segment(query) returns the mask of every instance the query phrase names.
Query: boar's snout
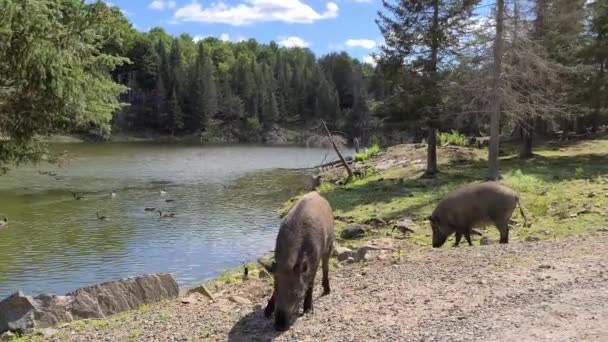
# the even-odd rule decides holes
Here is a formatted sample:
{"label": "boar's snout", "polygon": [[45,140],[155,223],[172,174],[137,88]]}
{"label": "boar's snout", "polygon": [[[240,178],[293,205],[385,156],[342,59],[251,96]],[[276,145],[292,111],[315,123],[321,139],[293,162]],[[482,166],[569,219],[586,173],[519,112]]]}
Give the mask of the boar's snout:
{"label": "boar's snout", "polygon": [[447,236],[443,234],[438,230],[433,232],[433,239],[432,244],[433,248],[437,248],[442,247],[446,240],[447,240]]}
{"label": "boar's snout", "polygon": [[290,320],[289,314],[285,311],[280,310],[282,311],[277,311],[275,314],[275,329],[279,331],[284,331],[288,330],[290,325]]}

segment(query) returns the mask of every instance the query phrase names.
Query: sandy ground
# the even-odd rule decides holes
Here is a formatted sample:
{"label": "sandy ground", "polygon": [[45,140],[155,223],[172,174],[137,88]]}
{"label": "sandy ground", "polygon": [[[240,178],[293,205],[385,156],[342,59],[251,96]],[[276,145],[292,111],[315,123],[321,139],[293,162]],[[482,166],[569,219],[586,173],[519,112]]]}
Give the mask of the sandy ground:
{"label": "sandy ground", "polygon": [[[608,232],[598,235],[549,241],[438,249],[416,249],[405,253],[399,258],[395,252],[380,259],[342,266],[331,273],[332,294],[320,298],[321,286],[317,286],[314,298],[314,313],[300,317],[290,330],[280,334],[274,331],[272,321],[264,318],[261,311],[271,291],[270,280],[254,277],[243,284],[229,287],[212,302],[198,295],[92,323],[65,325],[52,339],[58,341],[356,341],[608,341]],[[237,303],[227,299],[233,295],[245,298]]]}

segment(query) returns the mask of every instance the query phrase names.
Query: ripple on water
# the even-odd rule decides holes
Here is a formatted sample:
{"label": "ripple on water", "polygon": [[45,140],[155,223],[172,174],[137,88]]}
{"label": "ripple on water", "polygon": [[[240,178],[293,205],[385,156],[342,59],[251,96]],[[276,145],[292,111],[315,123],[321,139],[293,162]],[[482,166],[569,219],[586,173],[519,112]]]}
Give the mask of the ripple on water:
{"label": "ripple on water", "polygon": [[[61,146],[74,158],[67,167],[44,165],[20,169],[0,178],[0,213],[8,216],[12,223],[0,230],[0,298],[18,289],[31,293],[64,293],[82,286],[144,273],[171,272],[183,287],[218,275],[225,269],[259,256],[273,248],[279,221],[276,211],[280,204],[305,185],[304,172],[277,168],[309,167],[318,164],[327,150],[291,148],[170,146],[158,144],[125,144]],[[177,214],[173,219],[159,219],[158,213],[143,211],[146,206]],[[55,172],[60,179],[38,174],[38,170]],[[106,221],[97,220],[96,213],[110,218]],[[85,198],[75,201],[72,191]],[[116,192],[116,197],[109,196],[111,191]]]}

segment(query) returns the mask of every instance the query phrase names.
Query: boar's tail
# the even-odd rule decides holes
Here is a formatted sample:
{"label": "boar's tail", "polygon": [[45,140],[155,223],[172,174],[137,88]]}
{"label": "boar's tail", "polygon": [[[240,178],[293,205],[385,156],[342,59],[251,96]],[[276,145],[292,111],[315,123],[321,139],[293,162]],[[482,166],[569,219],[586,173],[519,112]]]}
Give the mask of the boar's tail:
{"label": "boar's tail", "polygon": [[528,225],[528,221],[524,212],[521,204],[520,201],[519,196],[517,199],[517,204],[519,208],[521,214],[524,220],[524,227],[527,227]]}

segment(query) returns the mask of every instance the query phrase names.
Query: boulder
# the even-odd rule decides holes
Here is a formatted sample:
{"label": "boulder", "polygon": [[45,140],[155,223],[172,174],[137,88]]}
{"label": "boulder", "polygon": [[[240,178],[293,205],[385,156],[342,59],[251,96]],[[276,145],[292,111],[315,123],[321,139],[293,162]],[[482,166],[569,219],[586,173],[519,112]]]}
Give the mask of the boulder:
{"label": "boulder", "polygon": [[340,262],[344,261],[353,256],[353,253],[351,249],[345,247],[337,246],[336,246],[333,251],[334,256],[336,257],[339,262]]}
{"label": "boulder", "polygon": [[355,239],[364,236],[366,232],[366,230],[363,226],[357,225],[353,226],[350,226],[341,231],[340,235],[342,239]]}
{"label": "boulder", "polygon": [[404,235],[408,233],[414,233],[415,231],[414,229],[415,225],[412,219],[405,217],[407,218],[403,218],[396,222],[394,228],[395,228],[400,231]]}
{"label": "boulder", "polygon": [[34,311],[36,306],[36,302],[31,296],[25,296],[20,290],[0,302],[0,333],[7,331],[28,332],[32,330],[34,326]]}
{"label": "boulder", "polygon": [[29,333],[35,328],[44,328],[78,319],[91,318],[101,318],[128,310],[135,309],[142,305],[156,302],[166,299],[177,298],[179,294],[179,286],[170,274],[160,273],[113,281],[79,289],[64,296],[48,295],[44,294],[36,297],[25,296],[22,292],[17,292],[0,302],[0,333],[8,330]]}

